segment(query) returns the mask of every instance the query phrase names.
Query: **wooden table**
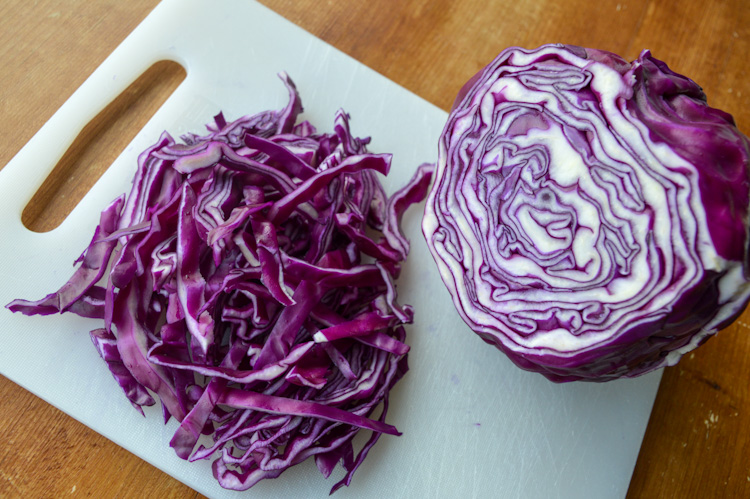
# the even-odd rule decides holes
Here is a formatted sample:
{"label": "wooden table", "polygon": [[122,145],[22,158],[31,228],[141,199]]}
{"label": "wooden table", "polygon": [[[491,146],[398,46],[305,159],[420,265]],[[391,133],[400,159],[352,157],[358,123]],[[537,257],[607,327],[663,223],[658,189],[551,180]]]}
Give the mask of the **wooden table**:
{"label": "wooden table", "polygon": [[[746,66],[750,48],[750,12],[745,0],[686,2],[675,0],[602,0],[596,3],[579,0],[489,0],[355,0],[349,1],[261,0],[268,7],[441,108],[449,109],[458,87],[506,46],[517,45],[531,48],[547,42],[562,42],[610,50],[632,60],[645,47],[680,73],[689,75],[703,86],[713,106],[732,112],[742,130],[750,131],[750,75]],[[750,313],[673,368],[666,369],[628,494],[632,498],[671,497],[750,497]],[[148,13],[158,1],[4,0],[0,7],[0,165],[5,165],[62,103]],[[103,438],[6,379],[0,377],[0,497],[58,497],[77,494],[94,497],[197,497],[195,492]],[[94,178],[117,156],[144,113],[149,115],[182,78],[182,71],[161,67],[106,110],[84,131],[58,172],[23,215],[26,225],[44,231],[56,225],[86,189],[86,179]],[[85,163],[92,173],[81,173],[77,165]]]}

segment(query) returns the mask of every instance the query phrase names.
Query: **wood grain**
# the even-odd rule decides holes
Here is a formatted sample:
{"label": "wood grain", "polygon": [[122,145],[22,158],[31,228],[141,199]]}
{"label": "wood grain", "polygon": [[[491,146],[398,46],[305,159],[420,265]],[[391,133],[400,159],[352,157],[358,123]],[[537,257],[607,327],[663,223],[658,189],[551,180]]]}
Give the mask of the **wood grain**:
{"label": "wood grain", "polygon": [[[314,1],[310,0],[261,0],[268,7],[441,108],[449,108],[460,85],[509,44],[531,47],[548,42],[562,42],[606,49],[632,59],[645,47],[677,71],[689,75],[704,87],[712,105],[732,112],[742,130],[750,131],[750,82],[746,67],[750,44],[750,12],[744,0],[709,0],[703,3],[672,0],[567,1],[393,0]],[[750,313],[686,358],[677,367],[666,369],[629,491],[629,498],[672,497],[750,497]],[[106,1],[58,0],[6,0],[0,4],[0,156],[0,165],[5,165],[78,86],[154,7],[157,0]],[[199,495],[5,379],[0,377],[0,497],[60,497],[77,494],[94,497],[195,497]],[[72,208],[73,202],[56,199],[53,212]],[[141,108],[145,114],[155,111],[159,98]],[[49,224],[49,215],[41,214],[34,223]],[[105,160],[93,169],[98,176],[106,166]],[[169,84],[154,94],[169,92]]]}

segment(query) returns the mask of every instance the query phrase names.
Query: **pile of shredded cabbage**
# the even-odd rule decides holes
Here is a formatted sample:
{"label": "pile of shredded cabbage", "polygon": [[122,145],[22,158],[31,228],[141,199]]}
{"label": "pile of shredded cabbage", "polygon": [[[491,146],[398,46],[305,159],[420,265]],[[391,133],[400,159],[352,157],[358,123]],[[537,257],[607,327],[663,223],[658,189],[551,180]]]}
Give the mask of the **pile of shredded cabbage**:
{"label": "pile of shredded cabbage", "polygon": [[[32,316],[69,312],[103,321],[90,337],[130,402],[137,410],[161,400],[165,421],[174,416],[181,423],[170,444],[181,458],[192,460],[215,458],[212,471],[222,487],[244,491],[264,478],[276,478],[286,469],[312,456],[326,478],[340,461],[347,473],[330,491],[347,484],[381,434],[400,434],[386,422],[389,391],[408,369],[404,324],[412,322],[413,309],[398,304],[394,282],[410,248],[398,225],[405,208],[425,197],[433,168],[422,165],[411,182],[388,199],[376,175],[388,173],[391,155],[367,153],[368,139],[353,138],[345,112],[336,113],[333,134],[318,133],[308,121],[296,122],[303,108],[292,81],[281,75],[291,97],[286,108],[245,117],[228,124],[220,113],[206,136],[187,135],[180,144],[165,132],[156,144],[141,154],[130,195],[118,198],[102,212],[99,224],[72,277],[60,290],[36,302],[15,299],[7,308]],[[352,440],[362,428],[373,434],[355,455]],[[208,447],[197,444],[202,434],[213,437]]]}

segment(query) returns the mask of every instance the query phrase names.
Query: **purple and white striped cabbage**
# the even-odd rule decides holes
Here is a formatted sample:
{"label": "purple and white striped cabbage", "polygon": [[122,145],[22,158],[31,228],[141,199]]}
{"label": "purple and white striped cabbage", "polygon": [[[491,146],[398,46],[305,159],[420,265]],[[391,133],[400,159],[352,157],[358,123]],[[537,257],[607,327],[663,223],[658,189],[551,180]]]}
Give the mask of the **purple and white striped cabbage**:
{"label": "purple and white striped cabbage", "polygon": [[[102,212],[100,223],[72,278],[58,291],[38,301],[15,300],[7,308],[29,315],[71,312],[103,321],[103,326],[91,331],[91,339],[132,405],[143,414],[141,407],[155,404],[154,393],[162,403],[165,421],[174,416],[181,423],[170,444],[182,459],[213,459],[213,473],[223,487],[242,491],[312,456],[326,478],[340,461],[347,473],[331,492],[347,484],[381,434],[399,435],[395,427],[385,423],[389,391],[408,369],[404,327],[414,319],[411,307],[398,305],[394,282],[410,248],[398,225],[406,207],[425,198],[432,173],[432,165],[421,166],[411,182],[388,199],[375,173],[388,174],[391,155],[367,153],[368,141],[351,135],[345,112],[336,113],[333,134],[318,133],[307,120],[296,124],[303,107],[292,81],[281,75],[290,95],[287,107],[227,122],[220,113],[206,136],[188,135],[178,144],[166,133],[140,156],[130,196],[118,198]],[[351,441],[362,428],[373,434],[356,454]],[[207,449],[197,443],[202,433],[214,439]]]}
{"label": "purple and white striped cabbage", "polygon": [[440,140],[438,165],[423,221],[423,232],[446,285],[462,318],[482,339],[504,351],[519,367],[541,373],[553,381],[602,381],[635,376],[672,364],[736,318],[746,306],[750,293],[748,282],[748,223],[750,142],[736,127],[731,115],[709,107],[699,85],[677,74],[645,51],[632,64],[609,52],[562,45],[547,45],[534,50],[508,48],[466,84],[458,95]]}

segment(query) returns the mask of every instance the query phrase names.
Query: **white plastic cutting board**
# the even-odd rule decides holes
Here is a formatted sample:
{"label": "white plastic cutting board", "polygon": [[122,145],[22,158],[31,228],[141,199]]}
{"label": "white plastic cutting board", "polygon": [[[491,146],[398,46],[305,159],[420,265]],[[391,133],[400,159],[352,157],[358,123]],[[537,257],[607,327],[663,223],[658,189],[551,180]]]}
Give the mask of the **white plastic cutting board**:
{"label": "white plastic cutting board", "polygon": [[[156,140],[164,129],[176,136],[188,131],[199,131],[221,109],[229,119],[285,105],[286,92],[276,74],[286,70],[297,84],[308,118],[321,130],[331,131],[334,112],[341,106],[351,114],[354,133],[373,137],[371,151],[394,153],[394,165],[385,185],[389,191],[404,183],[420,163],[435,160],[437,139],[447,114],[254,2],[239,0],[164,0],[80,88],[0,174],[0,305],[18,297],[37,299],[61,286],[73,271],[72,263],[90,239],[101,209],[113,198],[129,189],[137,154]],[[604,384],[555,384],[514,367],[500,352],[485,344],[461,322],[433,264],[419,230],[419,210],[412,210],[404,223],[413,248],[399,285],[400,302],[414,305],[417,321],[408,330],[411,370],[392,393],[388,422],[397,426],[404,436],[383,436],[355,475],[352,486],[338,491],[336,497],[379,497],[624,498],[659,382],[661,373]],[[145,419],[133,410],[91,344],[87,333],[98,323],[73,316],[26,317],[0,309],[0,372],[100,433],[209,497],[325,497],[342,470],[325,481],[311,460],[241,495],[221,489],[214,481],[208,463],[188,463],[178,459],[167,445],[176,424],[163,425],[158,407],[148,411]],[[20,222],[24,206],[83,126],[151,64],[162,59],[176,60],[187,69],[187,78],[60,227],[46,234],[31,233]]]}

